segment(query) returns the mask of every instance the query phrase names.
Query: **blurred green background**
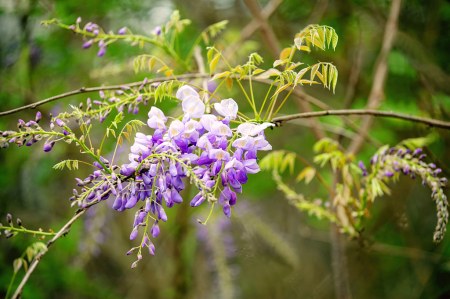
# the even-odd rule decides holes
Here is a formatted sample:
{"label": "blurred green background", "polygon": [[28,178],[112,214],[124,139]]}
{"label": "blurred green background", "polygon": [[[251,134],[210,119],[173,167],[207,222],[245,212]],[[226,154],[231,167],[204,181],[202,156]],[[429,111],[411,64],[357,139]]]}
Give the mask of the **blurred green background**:
{"label": "blurred green background", "polygon": [[[104,204],[97,205],[75,223],[67,237],[58,241],[44,258],[24,289],[23,298],[331,298],[335,296],[328,224],[295,210],[277,190],[268,171],[250,176],[229,220],[217,209],[207,227],[197,224],[196,218],[205,219],[209,209],[206,205],[193,209],[188,205],[187,194],[184,203],[168,210],[169,222],[162,224],[162,233],[155,241],[156,257],[146,254],[136,269],[129,268],[134,258],[124,254],[137,243],[129,240],[134,215],[133,211],[116,212]],[[55,95],[80,88],[133,82],[157,75],[146,71],[134,74],[132,63],[134,56],[145,53],[162,53],[146,45],[143,50],[120,41],[110,45],[104,57],[98,58],[94,49],[83,50],[81,37],[55,26],[48,28],[39,25],[42,20],[56,18],[71,25],[79,15],[86,22],[95,22],[108,31],[126,26],[137,34],[150,35],[155,27],[168,21],[174,9],[193,22],[183,33],[180,49],[184,58],[197,35],[207,26],[225,19],[230,21],[226,30],[213,40],[217,47],[225,51],[241,39],[241,31],[253,18],[242,0],[196,0],[150,1],[118,0],[104,1],[0,0],[0,110],[5,111]],[[355,242],[345,243],[350,285],[354,298],[450,298],[450,235],[439,245],[431,241],[437,217],[429,189],[421,186],[420,182],[402,178],[392,189],[392,195],[376,199],[365,234],[372,246],[362,248]],[[335,95],[319,86],[305,87],[304,91],[336,108],[342,108],[347,95],[350,75],[359,59],[360,69],[351,103],[352,108],[364,108],[371,87],[374,62],[380,49],[390,0],[283,0],[269,20],[282,47],[291,46],[295,34],[312,21],[334,27],[339,35],[337,51],[314,51],[296,57],[308,65],[322,60],[333,62],[339,70],[339,80]],[[399,22],[399,31],[389,58],[389,72],[382,109],[440,119],[450,121],[450,33],[450,3],[442,0],[411,0],[403,2]],[[64,159],[84,159],[75,147],[60,143],[49,153],[44,153],[40,143],[31,147],[1,149],[0,154],[0,216],[4,225],[7,212],[20,218],[26,228],[59,229],[73,214],[68,201],[76,182],[74,177],[86,177],[91,170],[81,166],[78,172],[52,169],[53,165]],[[446,131],[393,119],[376,119],[371,135],[384,144],[394,145],[404,139],[432,134],[437,137],[427,150],[428,155],[449,175],[450,134]],[[314,138],[307,122],[293,122],[266,134],[274,149],[291,149],[312,162]],[[2,235],[0,241],[0,297],[4,296],[13,272],[12,262],[37,238],[24,234],[6,241]],[[276,57],[272,57],[261,33],[258,29],[234,51],[226,53],[233,64],[244,64],[250,52],[257,51],[265,58],[263,68],[270,68]],[[44,116],[42,122],[48,122],[49,113],[57,114],[90,97],[96,100],[97,94],[85,94],[67,98],[39,107]],[[326,191],[316,182],[295,185],[294,176],[285,175],[285,181],[310,199],[327,197]],[[18,118],[28,121],[34,117],[36,111],[30,110],[0,118],[0,129],[15,129]],[[229,91],[221,89],[221,98],[235,98],[243,112],[250,110],[238,88]],[[343,125],[339,117],[320,118],[331,138]],[[287,114],[299,111],[296,100],[291,98],[280,113]],[[367,144],[357,158],[367,161],[376,149]],[[255,95],[262,100],[268,87],[255,84]],[[160,106],[166,112],[179,108],[172,102],[163,102]],[[102,137],[107,123],[95,126],[94,136]],[[146,121],[148,108],[142,106],[137,118]],[[129,143],[122,148],[122,162],[126,161]],[[12,289],[17,286],[24,273],[22,268]],[[110,139],[105,148],[111,152],[114,145]],[[331,180],[328,168],[322,174]],[[259,1],[262,8],[270,1]]]}

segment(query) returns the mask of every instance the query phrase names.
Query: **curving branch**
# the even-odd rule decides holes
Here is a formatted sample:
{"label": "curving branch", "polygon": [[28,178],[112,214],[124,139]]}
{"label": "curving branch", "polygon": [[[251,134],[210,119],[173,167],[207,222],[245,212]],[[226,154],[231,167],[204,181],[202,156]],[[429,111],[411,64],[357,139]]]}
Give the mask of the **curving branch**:
{"label": "curving branch", "polygon": [[341,110],[327,110],[323,111],[311,112],[302,113],[279,117],[272,119],[272,122],[276,124],[281,125],[288,121],[301,118],[307,118],[324,116],[331,115],[368,115],[372,116],[385,117],[396,118],[424,124],[428,125],[432,127],[436,127],[446,129],[450,129],[450,122],[448,122],[415,116],[410,115],[401,113],[397,113],[390,111],[384,111],[369,109],[345,109]]}
{"label": "curving branch", "polygon": [[[105,90],[113,90],[120,89],[125,86],[128,87],[134,87],[142,85],[144,82],[142,81],[127,84],[106,86],[98,87],[87,88],[83,87],[77,90],[72,91],[52,97],[37,102],[4,112],[0,112],[0,117],[3,116],[19,112],[20,111],[28,109],[34,109],[38,106],[60,99],[74,95],[90,92],[100,91]],[[201,78],[210,77],[210,74],[193,74],[181,75],[177,76],[177,79],[186,79]],[[147,81],[146,85],[166,81],[174,80],[176,79],[172,76],[164,78],[159,78],[151,79]]]}

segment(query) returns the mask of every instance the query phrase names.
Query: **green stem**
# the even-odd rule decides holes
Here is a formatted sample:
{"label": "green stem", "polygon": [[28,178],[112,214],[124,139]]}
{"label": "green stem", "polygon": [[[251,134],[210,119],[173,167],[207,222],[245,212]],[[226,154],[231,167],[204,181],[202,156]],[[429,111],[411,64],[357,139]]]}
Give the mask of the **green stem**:
{"label": "green stem", "polygon": [[238,79],[236,75],[233,71],[233,69],[225,58],[226,57],[223,57],[222,53],[215,49],[216,51],[221,57],[227,65],[228,66],[230,70],[233,74],[236,80],[236,81],[239,85],[244,94],[250,105],[253,109],[255,114],[255,118],[257,115],[256,109],[255,107],[253,103],[252,105],[252,102],[249,97],[242,85]]}
{"label": "green stem", "polygon": [[278,108],[275,112],[273,116],[271,116],[271,119],[273,119],[281,108],[285,102],[292,92],[293,90],[293,88],[291,88],[291,89],[284,99],[283,100],[281,104],[280,104]]}
{"label": "green stem", "polygon": [[272,99],[267,110],[266,111],[265,115],[263,120],[265,121],[267,119],[269,111],[270,111],[269,118],[270,116],[270,115],[273,110],[273,106],[275,105],[277,97],[278,97],[278,94],[273,97],[272,98]]}
{"label": "green stem", "polygon": [[52,236],[56,235],[56,233],[44,232],[38,231],[28,230],[22,227],[20,228],[10,227],[2,226],[1,228],[0,226],[0,230],[6,230],[20,232],[33,234],[38,235],[48,236]]}
{"label": "green stem", "polygon": [[206,225],[208,221],[209,220],[211,215],[212,215],[213,207],[214,209],[215,202],[213,202],[208,216],[206,220],[204,220],[206,221],[201,223],[201,224]]}
{"label": "green stem", "polygon": [[252,82],[251,78],[252,78],[251,72],[251,68],[249,68],[249,82],[251,98],[254,110],[256,120],[259,120],[259,115],[256,111],[256,107],[254,99],[253,91],[252,86]]}
{"label": "green stem", "polygon": [[61,23],[57,20],[53,20],[49,21],[45,21],[46,24],[50,24],[53,23],[60,27],[73,31],[73,32],[83,34],[83,35],[93,37],[98,40],[103,39],[124,39],[122,40],[131,39],[137,41],[143,41],[152,44],[161,48],[187,70],[190,70],[190,66],[183,60],[179,56],[172,48],[163,43],[159,42],[156,40],[145,36],[139,35],[121,35],[100,33],[96,36],[94,33],[79,29],[72,30],[69,26]]}
{"label": "green stem", "polygon": [[259,116],[261,116],[263,109],[265,105],[267,99],[273,86],[275,82],[276,81],[272,81],[272,83],[268,91],[261,107],[259,114]]}
{"label": "green stem", "polygon": [[[228,78],[226,78],[222,80],[218,86],[211,95],[214,96],[217,91],[219,90],[222,85],[226,80]],[[205,104],[205,105],[209,105],[208,104],[210,101],[212,97],[211,96]]]}
{"label": "green stem", "polygon": [[14,281],[15,279],[16,273],[14,270],[14,272],[9,285],[8,288],[5,298],[6,299],[10,298],[9,297],[10,292]]}

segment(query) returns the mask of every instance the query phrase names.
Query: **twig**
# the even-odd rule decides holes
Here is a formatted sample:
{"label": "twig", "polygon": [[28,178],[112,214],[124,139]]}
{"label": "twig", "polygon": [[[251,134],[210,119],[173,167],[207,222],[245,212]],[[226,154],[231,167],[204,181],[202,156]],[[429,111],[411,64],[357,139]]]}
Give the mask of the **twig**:
{"label": "twig", "polygon": [[[325,131],[339,135],[340,135],[349,139],[353,139],[356,138],[357,134],[351,131],[347,130],[340,126],[328,124],[329,123],[321,123],[322,129]],[[311,128],[313,126],[312,125],[308,120],[304,119],[298,119],[290,121],[290,124],[294,124],[304,126]],[[278,114],[281,116],[285,116],[287,115],[282,115]]]}
{"label": "twig", "polygon": [[450,122],[446,122],[432,119],[415,116],[399,113],[395,113],[391,111],[385,111],[366,109],[345,109],[341,110],[329,110],[296,114],[285,116],[273,118],[272,122],[278,124],[282,124],[287,121],[300,118],[304,118],[317,117],[331,115],[369,115],[374,116],[396,118],[410,121],[420,123],[426,124],[433,127],[437,127],[445,129],[450,129]]}
{"label": "twig", "polygon": [[[79,89],[48,98],[41,101],[37,102],[4,112],[0,112],[0,117],[18,112],[23,110],[30,109],[35,109],[36,107],[56,100],[74,95],[90,92],[100,91],[105,90],[113,90],[120,89],[124,86],[129,87],[133,87],[143,85],[143,80],[138,82],[130,83],[128,84],[107,86],[87,88],[83,87]],[[186,79],[201,78],[210,77],[210,74],[202,73],[200,74],[191,74],[181,75],[177,76],[177,79]],[[158,82],[168,81],[176,79],[172,76],[168,77],[162,78],[157,78],[148,80],[146,84],[150,84]]]}
{"label": "twig", "polygon": [[[398,20],[401,8],[401,0],[393,0],[391,6],[389,16],[386,25],[384,34],[382,47],[375,64],[375,68],[373,80],[373,84],[371,89],[366,107],[368,109],[377,109],[381,104],[384,98],[384,88],[388,72],[388,63],[387,61],[390,50],[391,51],[398,28]],[[357,154],[362,147],[364,141],[364,137],[370,129],[374,120],[373,116],[366,116],[362,120],[360,137],[353,141],[350,145],[348,151],[351,153]]]}

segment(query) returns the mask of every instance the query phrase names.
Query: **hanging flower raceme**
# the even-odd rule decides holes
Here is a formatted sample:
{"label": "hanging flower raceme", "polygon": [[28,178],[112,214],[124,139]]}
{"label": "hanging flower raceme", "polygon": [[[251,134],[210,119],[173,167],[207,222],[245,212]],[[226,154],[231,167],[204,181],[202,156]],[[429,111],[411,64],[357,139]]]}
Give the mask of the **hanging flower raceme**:
{"label": "hanging flower raceme", "polygon": [[259,169],[256,156],[258,151],[272,149],[264,135],[264,130],[273,124],[242,124],[235,130],[230,128],[230,120],[236,119],[238,106],[234,100],[228,99],[214,105],[220,117],[205,113],[205,105],[196,91],[188,86],[182,86],[177,92],[176,96],[181,102],[184,115],[168,124],[168,119],[158,107],[151,107],[147,124],[154,130],[153,135],[136,134],[135,142],[131,147],[128,164],[123,164],[119,173],[123,176],[136,175],[135,180],[126,187],[120,188],[113,206],[115,210],[122,211],[135,207],[140,200],[146,203],[136,212],[130,239],[134,240],[140,227],[145,231],[141,247],[134,247],[130,252],[147,246],[152,255],[155,249],[150,239],[158,236],[160,231],[159,224],[168,220],[164,208],[169,208],[184,201],[180,194],[185,186],[182,178],[187,178],[198,188],[198,192],[190,201],[191,207],[197,207],[206,201],[222,205],[224,214],[230,218],[232,206],[236,204],[237,198],[236,193],[242,193],[242,185],[246,183],[248,174],[257,173]]}
{"label": "hanging flower raceme", "polygon": [[[369,181],[374,185],[372,193],[377,193],[377,189],[382,194],[380,187],[375,186],[383,186],[382,180],[386,178],[396,178],[402,173],[414,179],[418,176],[422,178],[422,183],[424,186],[428,185],[432,190],[431,198],[436,201],[438,221],[433,238],[435,242],[441,242],[446,232],[446,227],[449,215],[448,210],[448,203],[447,198],[443,191],[442,187],[447,183],[447,178],[437,176],[443,171],[440,169],[436,169],[436,165],[432,163],[427,163],[422,160],[426,157],[420,148],[414,150],[399,148],[401,149],[393,148],[388,149],[384,147],[370,159],[374,171],[372,175],[367,177]],[[367,169],[361,161],[358,166],[362,169],[364,176],[367,176]]]}

